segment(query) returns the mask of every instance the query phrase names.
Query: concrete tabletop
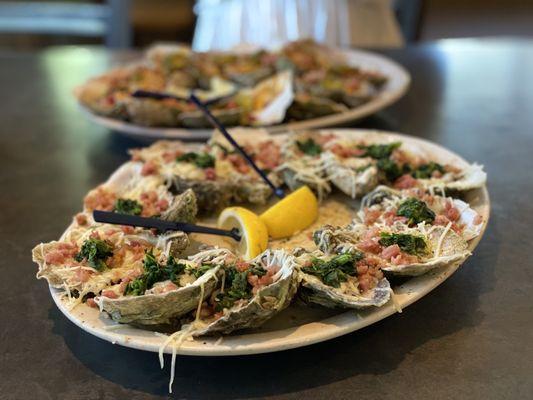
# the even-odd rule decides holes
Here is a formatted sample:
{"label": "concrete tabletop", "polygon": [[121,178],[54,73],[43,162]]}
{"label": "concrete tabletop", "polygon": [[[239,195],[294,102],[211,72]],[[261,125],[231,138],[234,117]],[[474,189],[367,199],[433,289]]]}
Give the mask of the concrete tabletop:
{"label": "concrete tabletop", "polygon": [[[253,356],[211,358],[178,356],[174,398],[207,399],[254,398],[305,399],[520,399],[533,398],[533,200],[533,54],[533,41],[494,40],[448,40],[385,53],[408,68],[414,79],[410,91],[398,104],[351,126],[398,131],[432,140],[486,167],[493,210],[487,233],[472,256],[449,280],[403,312],[357,332],[324,343],[284,352]],[[54,305],[45,281],[35,280],[36,267],[31,261],[31,249],[36,243],[57,239],[81,205],[84,194],[99,183],[127,158],[126,149],[142,145],[89,123],[79,111],[71,95],[72,88],[128,56],[88,47],[57,47],[37,53],[0,52],[1,107],[0,116],[0,399],[142,399],[167,397],[168,370],[160,371],[156,355],[111,344],[82,331],[67,320]]]}

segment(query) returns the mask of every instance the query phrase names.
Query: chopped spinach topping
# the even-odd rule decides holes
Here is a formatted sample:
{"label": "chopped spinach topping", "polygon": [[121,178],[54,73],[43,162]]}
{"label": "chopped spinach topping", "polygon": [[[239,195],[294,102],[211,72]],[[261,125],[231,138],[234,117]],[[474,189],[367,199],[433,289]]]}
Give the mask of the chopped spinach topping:
{"label": "chopped spinach topping", "polygon": [[355,276],[357,272],[354,264],[364,258],[364,254],[360,252],[353,253],[344,253],[334,257],[327,261],[317,258],[313,258],[311,265],[302,269],[306,273],[317,276],[324,284],[337,288],[339,287],[341,282],[345,282],[347,280],[347,276]]}
{"label": "chopped spinach topping", "polygon": [[197,278],[197,279],[204,275],[206,272],[215,267],[215,265],[213,264],[203,264],[198,267],[187,268],[187,272],[188,272]]}
{"label": "chopped spinach topping", "polygon": [[387,158],[391,155],[393,151],[401,146],[401,142],[395,142],[388,144],[374,144],[366,146],[360,146],[360,148],[365,150],[364,157],[370,157],[378,160]]}
{"label": "chopped spinach topping", "polygon": [[434,172],[437,171],[444,175],[445,171],[445,170],[443,166],[435,162],[429,162],[429,163],[421,165],[412,172],[412,176],[417,179],[427,179],[431,178]]}
{"label": "chopped spinach topping", "polygon": [[143,274],[127,284],[124,293],[126,295],[142,295],[156,283],[161,281],[170,280],[177,283],[180,275],[185,271],[186,265],[178,262],[171,256],[168,259],[166,265],[159,264],[153,254],[152,250],[145,252],[145,257],[143,261],[144,270]]}
{"label": "chopped spinach topping", "polygon": [[322,153],[322,147],[311,138],[306,139],[308,140],[302,141],[296,141],[297,146],[301,152],[302,151],[305,154],[309,155],[314,156],[318,155]]}
{"label": "chopped spinach topping", "polygon": [[215,158],[211,155],[207,153],[202,153],[188,152],[177,157],[176,160],[178,162],[183,162],[194,163],[198,167],[203,169],[213,167],[215,166]]}
{"label": "chopped spinach topping", "polygon": [[247,278],[249,271],[240,272],[233,266],[231,266],[226,269],[226,275],[225,279],[227,290],[223,293],[219,293],[215,298],[215,311],[221,311],[225,308],[231,308],[237,300],[248,298],[251,296],[252,291],[252,287],[248,282]]}
{"label": "chopped spinach topping", "polygon": [[425,202],[415,198],[408,198],[400,204],[396,213],[398,216],[402,216],[408,218],[408,225],[414,225],[418,224],[422,222],[432,223],[435,219],[435,213],[429,208]]}
{"label": "chopped spinach topping", "polygon": [[387,181],[393,182],[405,173],[409,172],[409,166],[405,165],[401,167],[393,161],[387,158],[383,158],[378,160],[377,165],[378,169],[384,174]]}
{"label": "chopped spinach topping", "polygon": [[113,255],[113,246],[108,242],[103,240],[90,238],[86,240],[83,244],[79,252],[76,254],[75,259],[78,262],[82,262],[85,258],[90,266],[94,268],[99,271],[101,271],[107,267],[106,260],[109,257]]}
{"label": "chopped spinach topping", "polygon": [[379,244],[386,247],[396,244],[400,247],[401,250],[409,254],[416,255],[424,254],[427,250],[427,246],[425,241],[423,237],[407,234],[403,234],[389,233],[381,232],[380,237]]}
{"label": "chopped spinach topping", "polygon": [[135,200],[125,199],[120,198],[116,200],[113,211],[121,214],[136,215],[140,215],[143,209],[143,206]]}

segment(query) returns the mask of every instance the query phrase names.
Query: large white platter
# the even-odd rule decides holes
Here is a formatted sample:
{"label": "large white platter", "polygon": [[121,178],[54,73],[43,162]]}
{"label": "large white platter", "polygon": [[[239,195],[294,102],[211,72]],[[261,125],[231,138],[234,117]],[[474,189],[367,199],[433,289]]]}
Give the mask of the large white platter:
{"label": "large white platter", "polygon": [[[378,96],[369,102],[345,112],[318,118],[310,119],[304,121],[265,127],[270,133],[278,133],[293,129],[304,129],[319,128],[344,124],[370,115],[392,104],[403,96],[408,89],[411,79],[409,73],[401,66],[390,59],[380,55],[360,50],[342,49],[333,50],[344,57],[348,63],[365,69],[376,70],[389,78]],[[212,129],[199,129],[195,130],[179,128],[160,128],[141,126],[115,119],[99,116],[82,107],[85,115],[95,123],[109,129],[133,138],[149,139],[170,138],[185,140],[206,140],[212,135]]]}
{"label": "large white platter", "polygon": [[[266,353],[304,346],[334,338],[358,330],[394,314],[398,310],[391,302],[382,307],[363,312],[359,311],[330,310],[318,307],[310,307],[294,304],[261,327],[244,333],[225,336],[221,342],[218,338],[202,338],[184,342],[178,350],[178,354],[205,356],[221,356]],[[108,326],[117,326],[111,320],[100,315],[98,311],[83,304],[69,311],[61,299],[60,291],[50,288],[53,299],[60,310],[73,322],[85,331],[112,343],[143,350],[157,352],[164,339],[151,332],[127,326],[109,330]],[[408,145],[417,147],[438,162],[464,166],[467,162],[456,154],[436,144],[414,137],[394,133],[363,130],[347,130],[338,129],[322,131],[326,133],[334,132],[369,141],[399,140]],[[423,297],[452,275],[461,264],[453,264],[416,278],[411,279],[394,289],[397,305],[403,309]],[[483,216],[484,223],[481,235],[469,243],[472,253],[484,232],[490,214],[490,204],[487,189],[485,187],[468,192],[466,199],[477,212]]]}

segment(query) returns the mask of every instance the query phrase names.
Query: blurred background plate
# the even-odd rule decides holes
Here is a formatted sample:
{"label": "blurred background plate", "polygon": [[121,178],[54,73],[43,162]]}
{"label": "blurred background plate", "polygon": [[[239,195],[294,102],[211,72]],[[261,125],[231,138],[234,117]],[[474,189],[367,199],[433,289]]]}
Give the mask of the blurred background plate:
{"label": "blurred background plate", "polygon": [[[410,84],[411,78],[408,72],[401,66],[389,58],[368,51],[345,49],[334,50],[346,58],[347,63],[364,69],[375,70],[385,75],[389,79],[378,95],[370,101],[358,107],[353,108],[346,112],[290,123],[263,127],[271,133],[278,133],[293,129],[302,129],[319,128],[329,126],[336,126],[357,120],[377,112],[394,103],[405,94]],[[204,129],[165,128],[141,126],[115,119],[99,116],[83,108],[86,114],[95,123],[111,130],[133,138],[142,139],[169,139],[192,140],[206,140],[211,136],[212,130]]]}

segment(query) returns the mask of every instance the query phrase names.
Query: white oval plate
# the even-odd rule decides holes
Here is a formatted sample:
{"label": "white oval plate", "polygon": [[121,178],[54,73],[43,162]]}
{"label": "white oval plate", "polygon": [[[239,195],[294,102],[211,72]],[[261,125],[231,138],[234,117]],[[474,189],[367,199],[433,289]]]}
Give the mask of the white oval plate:
{"label": "white oval plate", "polygon": [[[411,79],[409,73],[401,66],[390,59],[380,55],[365,51],[348,49],[335,49],[334,51],[345,58],[349,64],[366,69],[375,70],[387,76],[388,80],[384,87],[374,99],[358,107],[349,110],[345,112],[298,122],[265,127],[270,133],[278,133],[294,129],[311,129],[338,125],[366,117],[392,104],[405,94],[409,86]],[[87,109],[82,107],[85,114],[95,123],[109,129],[133,138],[152,139],[208,140],[212,133],[212,129],[163,128],[142,126],[111,118],[96,115]]]}
{"label": "white oval plate", "polygon": [[[323,308],[292,305],[261,327],[244,333],[225,336],[221,341],[217,338],[202,338],[183,342],[177,353],[187,355],[221,356],[266,353],[304,346],[334,338],[358,330],[383,319],[398,311],[390,300],[385,306],[365,311],[357,311],[331,310]],[[108,318],[103,317],[98,311],[82,304],[69,311],[62,301],[60,291],[50,288],[53,299],[60,310],[73,322],[85,331],[110,342],[137,349],[156,352],[165,340],[153,332],[139,329],[125,325],[116,330],[108,328],[118,326]],[[468,163],[456,154],[438,145],[419,138],[394,133],[363,130],[336,130],[323,130],[324,133],[334,132],[369,141],[400,140],[406,145],[418,147],[438,162],[463,166]],[[399,286],[393,287],[398,306],[403,309],[427,294],[448,278],[460,265],[460,263],[447,266],[419,277],[413,278]],[[483,217],[484,223],[481,235],[469,243],[469,248],[472,252],[483,235],[490,213],[490,205],[488,190],[485,187],[468,192],[466,199],[475,210]]]}

